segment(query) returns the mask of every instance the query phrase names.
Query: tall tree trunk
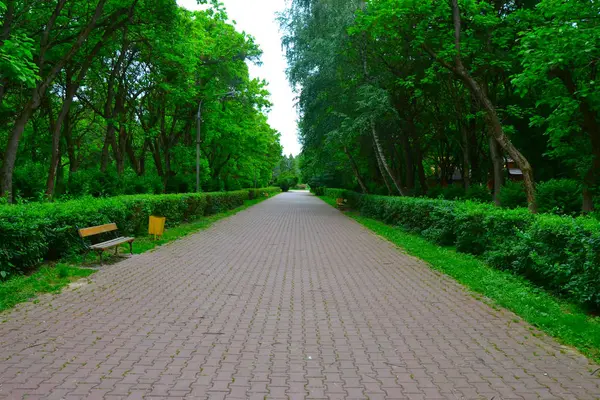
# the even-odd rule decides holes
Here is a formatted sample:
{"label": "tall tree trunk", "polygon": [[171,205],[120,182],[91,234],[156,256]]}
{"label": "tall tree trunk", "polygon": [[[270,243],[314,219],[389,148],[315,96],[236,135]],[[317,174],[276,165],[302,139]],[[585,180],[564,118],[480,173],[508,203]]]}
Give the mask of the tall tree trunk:
{"label": "tall tree trunk", "polygon": [[9,137],[5,152],[4,154],[2,167],[0,170],[0,197],[6,197],[8,202],[12,202],[13,200],[12,180],[20,138],[28,121],[33,113],[33,109],[31,106],[27,106],[20,114],[15,122],[13,130]]}
{"label": "tall tree trunk", "polygon": [[[55,62],[46,76],[33,88],[31,99],[27,102],[17,118],[10,134],[6,148],[2,167],[0,170],[0,197],[4,196],[8,196],[9,201],[12,201],[12,181],[15,163],[20,139],[30,118],[35,110],[39,108],[42,99],[45,95],[46,91],[58,74],[64,67],[76,54],[90,35],[102,13],[105,4],[107,0],[99,0],[97,4],[92,17],[77,35],[75,42],[64,56]],[[55,22],[58,18],[67,0],[59,0],[53,13],[42,34],[42,46],[38,63],[41,72],[45,64],[44,53],[48,50],[49,34]]]}
{"label": "tall tree trunk", "polygon": [[373,139],[373,146],[377,163],[378,167],[378,169],[390,196],[394,193],[388,181],[386,176],[387,174],[383,165],[383,163],[376,148],[376,146]]}
{"label": "tall tree trunk", "polygon": [[402,150],[405,167],[405,180],[406,186],[409,190],[414,189],[415,183],[415,173],[414,162],[410,142],[408,136],[404,133],[400,133],[400,139]]}
{"label": "tall tree trunk", "polygon": [[425,194],[427,191],[427,185],[425,172],[423,164],[423,152],[421,146],[421,139],[417,131],[414,120],[414,110],[416,107],[416,101],[412,102],[411,106],[413,110],[409,112],[407,119],[410,137],[412,138],[413,144],[412,148],[414,151],[414,163],[416,167],[418,177],[420,186],[421,194]]}
{"label": "tall tree trunk", "polygon": [[380,161],[385,171],[391,179],[394,185],[400,196],[404,196],[405,194],[400,183],[397,179],[393,173],[386,160],[382,145],[378,134],[375,125],[375,121],[371,118],[371,128],[373,140],[375,145],[375,149],[378,155]]}
{"label": "tall tree trunk", "polygon": [[462,172],[463,184],[466,191],[470,188],[470,155],[468,131],[466,126],[461,122],[463,121],[458,121],[460,128],[461,134],[461,138],[462,164]]}
{"label": "tall tree trunk", "polygon": [[[480,167],[481,161],[480,142],[478,141],[477,128],[477,122],[475,118],[472,118],[467,127],[468,136],[469,144],[469,158],[471,171],[471,175],[470,179],[471,183],[475,182],[480,183],[487,183],[487,179],[484,179],[481,174]],[[471,113],[475,114],[476,110],[473,108]],[[485,136],[488,136],[486,132]]]}
{"label": "tall tree trunk", "polygon": [[[51,199],[54,193],[55,187],[57,169],[60,162],[60,138],[61,128],[65,120],[68,119],[69,110],[75,93],[75,86],[72,81],[72,71],[68,68],[65,75],[65,97],[58,117],[55,123],[50,125],[52,132],[51,159],[47,178],[45,194],[47,198]],[[51,105],[49,99],[49,112],[51,112]]]}
{"label": "tall tree trunk", "polygon": [[460,52],[460,40],[461,24],[460,11],[458,5],[458,0],[452,0],[452,7],[454,28],[455,44],[454,66],[450,64],[440,57],[428,46],[425,43],[422,48],[427,52],[439,63],[463,81],[469,91],[485,113],[485,120],[488,127],[488,134],[493,137],[507,154],[512,158],[523,173],[524,185],[530,211],[534,213],[537,212],[537,206],[535,198],[535,183],[532,168],[528,161],[522,154],[513,144],[505,133],[495,108],[491,101],[481,86],[469,73],[462,63]]}
{"label": "tall tree trunk", "polygon": [[153,160],[154,161],[157,172],[157,174],[161,177],[165,176],[164,175],[161,157],[160,154],[160,148],[157,142],[158,141],[155,137],[154,140],[149,140],[148,145],[152,154]]}
{"label": "tall tree trunk", "polygon": [[582,191],[583,202],[582,203],[582,212],[587,213],[594,211],[594,207],[593,196],[592,190],[590,190],[591,187],[588,182],[594,182],[593,170],[594,169],[590,168],[587,173],[584,180],[585,180]]}
{"label": "tall tree trunk", "polygon": [[[50,124],[50,127],[52,131],[51,156],[50,165],[46,185],[46,190],[45,194],[48,199],[51,199],[54,193],[57,169],[60,162],[60,125],[67,116],[62,114],[64,110],[64,106],[61,114],[56,121]],[[52,104],[48,98],[48,110],[51,120],[52,108]]]}
{"label": "tall tree trunk", "polygon": [[349,160],[349,162],[356,178],[361,188],[361,189],[364,194],[368,194],[368,190],[362,178],[354,159],[351,154],[347,148],[347,146],[344,146],[343,149]]}
{"label": "tall tree trunk", "polygon": [[70,118],[66,118],[64,126],[63,133],[66,143],[67,155],[69,159],[69,179],[71,174],[77,171],[79,166],[78,160],[76,156],[76,146],[75,142],[73,138],[73,134],[72,130],[73,130]]}
{"label": "tall tree trunk", "polygon": [[54,193],[54,177],[60,161],[59,155],[60,151],[59,147],[60,143],[60,134],[63,123],[68,117],[73,100],[76,93],[91,66],[93,61],[101,49],[116,30],[125,24],[126,20],[123,20],[118,23],[113,24],[106,29],[102,37],[87,56],[82,64],[74,82],[73,79],[73,71],[69,68],[66,69],[65,88],[65,96],[61,110],[52,133],[52,157],[50,165],[46,187],[46,197],[51,198]]}
{"label": "tall tree trunk", "polygon": [[417,143],[415,147],[415,154],[416,160],[417,174],[419,179],[421,194],[425,194],[428,189],[425,172],[423,164],[423,155],[419,144]]}
{"label": "tall tree trunk", "polygon": [[503,157],[501,153],[500,147],[496,140],[492,136],[489,139],[490,154],[492,163],[493,177],[493,197],[494,203],[498,206],[502,205],[499,197],[504,180],[504,166]]}
{"label": "tall tree trunk", "polygon": [[101,166],[100,171],[104,174],[107,170],[109,162],[109,156],[110,140],[109,134],[105,135],[103,146],[101,154]]}
{"label": "tall tree trunk", "polygon": [[589,137],[592,156],[593,160],[584,178],[583,197],[582,211],[586,213],[590,212],[594,210],[593,197],[593,188],[597,186],[600,178],[600,125],[598,112],[590,105],[587,97],[582,97],[578,92],[576,84],[570,71],[565,69],[556,69],[551,71],[551,75],[558,77],[562,82],[573,99],[578,102],[579,109],[583,117],[581,128]]}

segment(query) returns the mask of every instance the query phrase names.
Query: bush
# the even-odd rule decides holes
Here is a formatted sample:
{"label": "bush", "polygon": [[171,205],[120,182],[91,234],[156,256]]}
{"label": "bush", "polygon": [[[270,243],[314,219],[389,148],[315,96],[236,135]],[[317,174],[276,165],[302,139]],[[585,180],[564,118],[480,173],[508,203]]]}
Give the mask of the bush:
{"label": "bush", "polygon": [[536,186],[538,211],[545,213],[553,213],[561,215],[569,215],[574,216],[580,214],[582,210],[582,193],[581,186],[577,181],[568,179],[553,179],[539,184]]}
{"label": "bush", "polygon": [[508,181],[502,188],[500,192],[499,198],[501,206],[507,208],[527,207],[528,205],[526,196],[522,182],[516,182]]}
{"label": "bush", "polygon": [[465,198],[468,200],[483,202],[491,202],[492,199],[490,190],[484,185],[471,185],[467,191],[466,190]]}
{"label": "bush", "polygon": [[[34,203],[23,205],[0,205],[0,277],[27,272],[44,260],[57,259],[69,253],[81,251],[81,242],[76,229],[115,222],[119,228],[120,232],[126,235],[137,235],[146,233],[149,215],[165,216],[169,226],[175,226],[182,222],[194,220],[208,215],[239,207],[252,196],[254,189],[223,193],[205,193],[123,196],[108,198],[87,198],[59,203]],[[276,192],[279,188],[256,189],[262,192]]]}
{"label": "bush", "polygon": [[523,275],[540,286],[585,305],[600,309],[600,221],[589,217],[556,216],[545,214],[532,214],[525,208],[506,209],[469,201],[453,201],[438,199],[362,195],[336,189],[326,189],[325,194],[333,198],[342,197],[350,199],[349,203],[359,209],[361,214],[421,235],[439,244],[456,246],[457,251],[481,256],[493,267],[511,271]]}
{"label": "bush", "polygon": [[322,196],[325,194],[325,190],[326,188],[322,186],[314,187],[311,186],[311,192],[312,192],[317,196]]}
{"label": "bush", "polygon": [[277,179],[277,184],[281,189],[283,192],[287,192],[289,189],[293,187],[298,183],[299,179],[298,177],[290,172],[283,172]]}
{"label": "bush", "polygon": [[261,197],[266,197],[265,195],[271,196],[282,192],[281,188],[277,187],[269,187],[267,188],[249,189],[249,199],[255,199]]}

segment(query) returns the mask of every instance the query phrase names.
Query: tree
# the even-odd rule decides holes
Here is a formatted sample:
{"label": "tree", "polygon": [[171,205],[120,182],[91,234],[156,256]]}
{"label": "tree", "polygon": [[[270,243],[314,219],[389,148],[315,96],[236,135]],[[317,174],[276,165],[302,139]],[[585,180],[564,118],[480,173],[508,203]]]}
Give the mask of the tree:
{"label": "tree", "polygon": [[271,173],[281,154],[279,134],[268,125],[266,115],[270,106],[266,83],[250,78],[247,62],[258,62],[261,53],[251,37],[235,30],[218,1],[204,11],[192,12],[179,7],[175,0],[99,0],[94,2],[55,0],[43,3],[26,0],[0,3],[2,26],[0,33],[1,100],[0,114],[7,123],[0,130],[0,141],[5,143],[0,160],[0,193],[12,201],[17,197],[38,198],[41,191],[49,200],[64,195],[104,195],[147,192],[183,192],[193,190],[195,181],[196,114],[200,103],[203,115],[200,172],[204,191],[266,185],[271,179]]}
{"label": "tree", "polygon": [[588,212],[594,209],[593,196],[597,191],[600,175],[600,84],[597,80],[600,26],[598,19],[599,5],[594,2],[562,2],[554,0],[542,0],[536,9],[522,13],[522,17],[529,26],[523,33],[517,50],[524,70],[513,78],[522,96],[531,95],[533,90],[541,95],[536,104],[538,113],[531,120],[532,125],[545,127],[551,150],[549,154],[572,166],[577,172],[584,184],[583,197],[583,210]]}

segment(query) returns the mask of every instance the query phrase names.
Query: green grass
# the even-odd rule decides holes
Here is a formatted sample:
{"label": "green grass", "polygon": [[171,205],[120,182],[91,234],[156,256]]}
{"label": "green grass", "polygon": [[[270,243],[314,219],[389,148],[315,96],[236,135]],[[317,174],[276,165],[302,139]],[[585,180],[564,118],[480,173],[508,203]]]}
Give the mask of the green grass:
{"label": "green grass", "polygon": [[5,282],[0,283],[0,311],[6,310],[11,308],[16,304],[30,300],[40,293],[56,293],[72,282],[89,276],[95,272],[95,270],[79,268],[63,264],[58,264],[55,266],[44,266],[34,273],[28,276],[17,276]]}
{"label": "green grass", "polygon": [[[37,295],[45,293],[58,293],[66,286],[75,281],[92,275],[97,270],[89,268],[81,268],[81,266],[91,266],[99,261],[92,252],[88,257],[88,262],[83,264],[83,257],[78,255],[65,260],[61,263],[54,265],[45,265],[29,276],[16,276],[6,281],[0,283],[0,312],[12,308],[17,304],[35,299]],[[265,200],[263,197],[245,201],[243,206],[189,223],[166,229],[162,238],[156,241],[149,237],[137,237],[133,246],[134,254],[140,254],[198,231],[209,227],[215,222],[233,215]],[[109,256],[112,252],[107,252],[104,256],[107,263],[118,261],[119,257]],[[127,244],[121,251],[128,252],[129,248]]]}
{"label": "green grass", "polygon": [[[474,296],[496,308],[500,306],[512,311],[530,324],[552,336],[562,343],[576,348],[596,363],[600,362],[600,317],[589,316],[579,306],[559,299],[522,278],[505,271],[493,269],[480,260],[470,255],[459,253],[452,249],[436,245],[419,236],[376,220],[351,213],[345,214],[404,250],[409,254],[425,261],[433,268],[453,278],[474,292],[486,297]],[[335,199],[320,197],[329,204],[335,207]]]}

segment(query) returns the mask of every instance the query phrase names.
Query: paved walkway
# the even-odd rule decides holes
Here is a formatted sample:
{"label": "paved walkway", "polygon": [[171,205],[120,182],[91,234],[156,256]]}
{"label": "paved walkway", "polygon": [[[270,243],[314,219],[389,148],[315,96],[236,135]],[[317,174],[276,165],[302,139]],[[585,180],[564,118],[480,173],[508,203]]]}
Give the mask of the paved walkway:
{"label": "paved walkway", "polygon": [[89,284],[56,296],[44,296],[38,304],[25,304],[0,318],[8,321],[0,325],[0,397],[73,399],[90,398],[130,398],[256,399],[317,398],[340,399],[600,399],[600,379],[591,376],[587,360],[544,336],[534,337],[529,327],[509,312],[494,310],[465,293],[458,284],[430,270],[425,264],[405,255],[320,200],[305,193],[287,193],[278,196],[196,234],[152,252],[123,261],[94,275]]}

